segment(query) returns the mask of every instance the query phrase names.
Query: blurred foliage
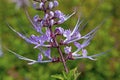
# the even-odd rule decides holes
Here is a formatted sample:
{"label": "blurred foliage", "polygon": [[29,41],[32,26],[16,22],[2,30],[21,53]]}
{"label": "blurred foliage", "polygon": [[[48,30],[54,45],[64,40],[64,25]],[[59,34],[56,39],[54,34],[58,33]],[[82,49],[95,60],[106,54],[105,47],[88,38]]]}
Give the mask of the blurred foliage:
{"label": "blurred foliage", "polygon": [[[77,10],[77,14],[60,26],[67,28],[73,29],[74,25],[76,24],[77,18],[80,14],[82,18],[86,18],[85,19],[82,25],[86,24],[88,21],[88,23],[85,27],[81,32],[81,34],[85,34],[94,28],[98,25],[104,20],[106,20],[99,30],[89,46],[88,45],[87,49],[90,55],[106,51],[107,50],[111,49],[111,51],[97,58],[99,60],[95,61],[91,61],[87,59],[83,59],[74,61],[68,61],[67,64],[69,68],[70,69],[74,69],[72,68],[78,67],[78,72],[82,73],[79,75],[78,80],[119,80],[120,78],[120,49],[120,8],[119,3],[120,5],[120,0],[59,0],[60,4],[61,5],[57,8],[63,11],[64,13],[68,14],[72,13],[75,8]],[[28,58],[36,59],[38,54],[38,50],[33,49],[33,45],[28,44],[16,34],[12,31],[10,30],[6,24],[6,22],[10,23],[17,31],[25,33],[27,35],[34,34],[35,32],[36,31],[32,30],[31,25],[28,20],[25,14],[23,9],[20,9],[16,10],[15,5],[14,3],[10,3],[11,0],[0,0],[0,37],[2,41],[2,43],[4,54],[3,56],[0,56],[0,80],[59,80],[57,79],[51,78],[51,75],[58,74],[60,74],[64,69],[61,63],[55,63],[41,64],[27,65],[27,63],[18,59],[12,54],[5,50],[4,47],[6,47],[23,56],[30,57]],[[29,12],[32,17],[37,14],[41,14],[40,12],[36,11],[31,7],[28,7]],[[54,50],[53,54],[57,53]]]}
{"label": "blurred foliage", "polygon": [[63,70],[62,74],[58,74],[50,76],[56,79],[63,80],[77,80],[77,79],[80,74],[79,72],[78,74],[77,68],[74,69],[69,71],[69,73],[67,73],[64,71]]}

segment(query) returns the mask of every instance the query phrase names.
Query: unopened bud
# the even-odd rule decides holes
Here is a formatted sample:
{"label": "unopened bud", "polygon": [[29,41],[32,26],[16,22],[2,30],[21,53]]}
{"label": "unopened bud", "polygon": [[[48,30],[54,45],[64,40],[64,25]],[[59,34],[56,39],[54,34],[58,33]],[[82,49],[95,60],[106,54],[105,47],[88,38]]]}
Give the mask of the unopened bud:
{"label": "unopened bud", "polygon": [[60,24],[64,22],[65,20],[66,19],[62,16],[59,17],[60,21],[59,19],[58,24]]}
{"label": "unopened bud", "polygon": [[39,5],[39,8],[42,9],[43,9],[44,3],[42,1]]}
{"label": "unopened bud", "polygon": [[59,4],[57,0],[55,0],[53,3],[55,8],[56,7],[59,5]]}
{"label": "unopened bud", "polygon": [[56,10],[55,13],[55,17],[57,17],[58,18],[61,14],[62,16],[62,12],[60,10]]}
{"label": "unopened bud", "polygon": [[45,14],[44,19],[45,20],[50,16],[47,14]]}
{"label": "unopened bud", "polygon": [[53,18],[54,17],[54,13],[55,12],[51,11],[50,11],[49,15],[50,13],[50,18]]}
{"label": "unopened bud", "polygon": [[49,4],[48,8],[51,9],[52,9],[54,5],[53,2],[49,2]]}
{"label": "unopened bud", "polygon": [[64,33],[64,29],[60,27],[59,27],[55,29],[55,33],[61,35]]}
{"label": "unopened bud", "polygon": [[36,22],[39,20],[39,15],[35,15],[33,19],[35,23]]}
{"label": "unopened bud", "polygon": [[52,20],[54,19],[50,20],[50,26],[53,26],[54,24],[54,20]]}

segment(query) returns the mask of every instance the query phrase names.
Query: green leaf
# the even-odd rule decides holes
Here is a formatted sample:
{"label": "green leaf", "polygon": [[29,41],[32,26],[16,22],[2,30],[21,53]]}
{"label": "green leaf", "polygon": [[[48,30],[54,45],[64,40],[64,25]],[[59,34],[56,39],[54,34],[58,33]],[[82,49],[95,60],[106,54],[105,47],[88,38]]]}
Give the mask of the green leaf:
{"label": "green leaf", "polygon": [[51,77],[61,80],[64,80],[63,76],[60,74],[55,74],[57,75],[52,75]]}
{"label": "green leaf", "polygon": [[60,74],[53,75],[50,77],[56,78],[54,79],[65,80],[77,80],[77,79],[80,74],[77,70],[77,68],[70,70],[69,73],[67,73],[64,71]]}

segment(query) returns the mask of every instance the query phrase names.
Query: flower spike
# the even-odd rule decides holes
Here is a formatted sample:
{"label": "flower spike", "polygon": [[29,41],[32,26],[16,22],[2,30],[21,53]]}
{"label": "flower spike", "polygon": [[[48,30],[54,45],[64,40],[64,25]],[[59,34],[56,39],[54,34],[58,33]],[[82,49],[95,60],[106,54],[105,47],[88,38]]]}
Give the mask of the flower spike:
{"label": "flower spike", "polygon": [[[25,60],[29,62],[28,64],[31,65],[37,63],[41,63],[58,62],[62,62],[65,70],[68,74],[68,69],[66,64],[67,60],[73,60],[77,59],[86,58],[92,60],[97,60],[94,58],[100,55],[105,53],[102,53],[94,55],[88,56],[88,53],[86,49],[85,48],[89,45],[91,40],[92,40],[99,28],[103,22],[95,28],[89,32],[85,35],[82,36],[81,33],[81,31],[85,26],[88,22],[88,20],[85,25],[81,26],[82,23],[83,25],[83,20],[85,23],[85,19],[82,19],[82,21],[79,17],[78,19],[73,29],[74,30],[70,30],[70,28],[66,29],[62,29],[64,28],[57,26],[63,23],[73,16],[76,12],[76,9],[73,13],[66,15],[59,10],[55,10],[53,9],[59,5],[59,4],[57,0],[33,0],[33,2],[35,2],[33,6],[38,11],[42,11],[44,15],[43,16],[37,15],[34,16],[32,20],[31,17],[28,12],[26,8],[24,8],[25,10],[26,15],[28,18],[28,19],[32,25],[35,30],[39,35],[35,35],[33,34],[29,36],[31,37],[26,37],[26,36],[18,32],[8,24],[9,28],[13,31],[23,39],[27,42],[31,44],[34,44],[34,49],[38,49],[39,51],[38,57],[37,60],[30,59],[22,56],[8,49],[7,50],[12,53],[18,58],[22,60]],[[51,52],[53,52],[52,49],[57,49],[59,56],[56,57],[56,53],[54,56]],[[72,50],[75,45],[76,49],[75,51]],[[53,27],[55,26],[56,28]],[[44,58],[45,57],[47,58]]]}

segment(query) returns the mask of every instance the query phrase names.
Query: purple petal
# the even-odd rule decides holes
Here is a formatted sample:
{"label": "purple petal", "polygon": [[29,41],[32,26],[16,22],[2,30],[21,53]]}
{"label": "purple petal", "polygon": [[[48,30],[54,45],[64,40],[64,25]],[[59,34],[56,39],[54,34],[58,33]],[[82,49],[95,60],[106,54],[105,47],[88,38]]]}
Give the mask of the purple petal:
{"label": "purple petal", "polygon": [[83,57],[87,57],[87,53],[88,54],[86,49],[82,49],[82,55]]}
{"label": "purple petal", "polygon": [[69,30],[65,30],[63,34],[64,37],[69,38],[71,33],[71,31]]}
{"label": "purple petal", "polygon": [[70,37],[73,39],[80,39],[81,38],[81,34],[77,31]]}
{"label": "purple petal", "polygon": [[71,47],[66,46],[64,49],[65,53],[69,54],[71,51]]}
{"label": "purple petal", "polygon": [[87,40],[85,40],[82,44],[82,48],[83,48],[89,45],[92,38],[91,38]]}
{"label": "purple petal", "polygon": [[38,61],[42,61],[43,57],[42,53],[41,55],[40,53],[38,56]]}
{"label": "purple petal", "polygon": [[46,14],[45,13],[44,20],[47,20],[49,16],[50,15]]}
{"label": "purple petal", "polygon": [[53,26],[55,22],[52,18],[50,21],[50,26]]}
{"label": "purple petal", "polygon": [[81,44],[77,42],[74,42],[74,44],[79,50],[81,48]]}
{"label": "purple petal", "polygon": [[52,11],[49,12],[50,18],[53,18],[54,16],[54,12]]}
{"label": "purple petal", "polygon": [[33,35],[31,35],[29,39],[33,42],[31,43],[38,44],[39,38],[37,36]]}
{"label": "purple petal", "polygon": [[41,35],[39,38],[39,36],[31,35],[30,39],[33,43],[37,43],[36,44],[35,48],[38,48],[36,47],[44,45],[44,41],[45,43],[48,39],[46,34],[43,34],[45,35]]}
{"label": "purple petal", "polygon": [[58,24],[60,24],[64,22],[65,21],[65,17],[63,16],[59,16],[60,21],[59,19]]}
{"label": "purple petal", "polygon": [[49,47],[44,53],[44,55],[50,59],[51,59],[51,49]]}
{"label": "purple petal", "polygon": [[35,8],[36,10],[37,4],[38,3],[33,3],[33,8]]}
{"label": "purple petal", "polygon": [[40,40],[44,41],[44,42],[48,40],[48,38],[46,34],[45,34],[41,36],[40,35]]}
{"label": "purple petal", "polygon": [[36,22],[31,19],[29,14],[27,10],[25,10],[26,14],[26,15],[31,23],[33,27],[36,31],[41,33],[42,35],[41,26],[38,30],[38,24],[37,26]]}
{"label": "purple petal", "polygon": [[39,44],[37,45],[41,46],[44,45],[44,44],[47,40],[47,36],[45,35],[43,35],[39,37]]}
{"label": "purple petal", "polygon": [[25,36],[18,32],[9,25],[8,25],[10,29],[11,29],[16,33],[27,42],[32,44],[36,44],[34,42]]}
{"label": "purple petal", "polygon": [[79,37],[77,38],[81,37],[81,35],[79,31],[77,31],[72,35],[77,37]]}
{"label": "purple petal", "polygon": [[46,33],[48,40],[47,39],[48,43],[51,39],[51,35],[50,37],[51,34],[49,28],[48,30],[47,28]]}
{"label": "purple petal", "polygon": [[36,22],[39,20],[39,15],[35,15],[33,19],[35,23]]}
{"label": "purple petal", "polygon": [[64,29],[60,27],[57,27],[55,30],[55,32],[59,34],[63,34],[64,33]]}

